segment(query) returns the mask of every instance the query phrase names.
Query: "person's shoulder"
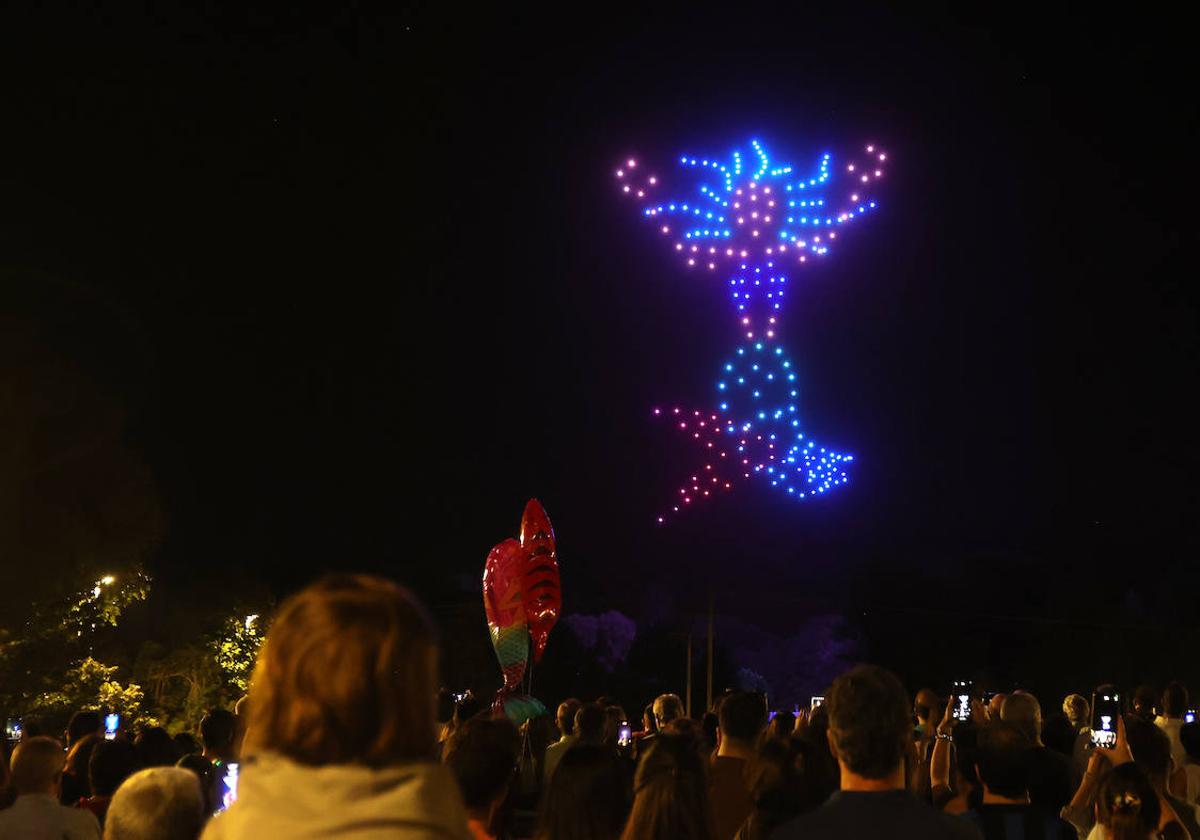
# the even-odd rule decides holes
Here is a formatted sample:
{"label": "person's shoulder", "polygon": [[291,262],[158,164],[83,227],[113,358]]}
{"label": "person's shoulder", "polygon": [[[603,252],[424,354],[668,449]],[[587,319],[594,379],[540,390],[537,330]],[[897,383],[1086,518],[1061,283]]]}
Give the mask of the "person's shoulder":
{"label": "person's shoulder", "polygon": [[68,828],[70,833],[66,836],[74,838],[99,838],[101,834],[100,825],[96,816],[92,811],[86,809],[67,806],[61,806],[63,822]]}

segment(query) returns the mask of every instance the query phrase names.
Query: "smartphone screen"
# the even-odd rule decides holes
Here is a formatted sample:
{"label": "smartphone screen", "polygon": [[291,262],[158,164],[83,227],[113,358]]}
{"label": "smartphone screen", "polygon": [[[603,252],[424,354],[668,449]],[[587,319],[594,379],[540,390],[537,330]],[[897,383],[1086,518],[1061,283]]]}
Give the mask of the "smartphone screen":
{"label": "smartphone screen", "polygon": [[236,801],[237,797],[238,777],[239,763],[235,762],[229,762],[222,765],[224,772],[222,779],[224,788],[220,810],[225,810]]}
{"label": "smartphone screen", "polygon": [[22,736],[22,722],[20,718],[9,718],[6,724],[6,736],[9,741],[19,741]]}
{"label": "smartphone screen", "polygon": [[810,710],[815,710],[819,706],[823,704],[825,699],[823,696],[812,696],[811,701]]}
{"label": "smartphone screen", "polygon": [[632,742],[632,730],[628,721],[623,721],[618,730],[618,735],[617,742],[619,747],[628,747]]}
{"label": "smartphone screen", "polygon": [[1121,695],[1112,689],[1093,692],[1092,702],[1091,741],[1094,746],[1109,748],[1114,747],[1116,743],[1118,722],[1121,714]]}
{"label": "smartphone screen", "polygon": [[105,725],[105,740],[114,740],[120,725],[120,714],[109,714],[104,717]]}
{"label": "smartphone screen", "polygon": [[974,688],[972,681],[954,681],[952,688],[954,700],[953,716],[956,720],[963,721],[969,720],[971,712],[970,704],[973,696]]}

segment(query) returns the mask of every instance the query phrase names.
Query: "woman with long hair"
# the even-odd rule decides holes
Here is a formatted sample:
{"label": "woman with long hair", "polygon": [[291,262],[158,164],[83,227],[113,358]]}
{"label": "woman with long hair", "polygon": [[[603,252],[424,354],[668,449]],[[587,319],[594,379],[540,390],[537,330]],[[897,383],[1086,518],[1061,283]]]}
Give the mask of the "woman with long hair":
{"label": "woman with long hair", "polygon": [[665,732],[656,737],[638,766],[634,782],[634,804],[621,840],[714,840],[712,817],[707,795],[707,783],[704,763],[699,752],[697,739],[688,735]]}
{"label": "woman with long hair", "polygon": [[379,838],[471,840],[462,798],[449,770],[435,762],[438,653],[433,625],[422,605],[407,590],[380,577],[342,574],[324,578],[284,602],[259,653],[250,688],[250,706],[236,803],[208,824],[203,839],[293,837]]}
{"label": "woman with long hair", "polygon": [[[1158,833],[1162,813],[1158,796],[1149,778],[1143,770],[1131,761],[1114,767],[1108,772],[1100,786],[1095,805],[1098,825],[1106,840],[1155,840],[1160,837],[1187,836],[1170,832]],[[1178,823],[1171,823],[1168,827],[1180,828]]]}

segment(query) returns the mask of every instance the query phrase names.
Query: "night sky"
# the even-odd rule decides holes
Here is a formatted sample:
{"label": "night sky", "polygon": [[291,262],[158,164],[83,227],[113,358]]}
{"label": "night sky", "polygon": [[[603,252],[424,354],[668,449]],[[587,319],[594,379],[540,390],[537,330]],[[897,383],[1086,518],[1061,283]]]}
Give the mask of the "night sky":
{"label": "night sky", "polygon": [[[715,590],[718,613],[779,628],[810,612],[843,611],[860,621],[869,655],[900,667],[936,669],[916,652],[957,639],[938,656],[996,658],[1018,671],[1034,649],[1102,651],[1116,635],[1195,645],[1197,474],[1196,107],[1184,47],[1170,20],[1045,17],[1045,9],[966,19],[962,10],[906,14],[863,6],[758,13],[750,8],[626,14],[605,6],[548,15],[417,6],[378,15],[364,8],[318,11],[213,3],[135,12],[92,5],[65,14],[6,15],[0,48],[9,59],[0,182],[0,293],[10,300],[37,299],[51,339],[129,407],[128,441],[151,470],[169,525],[149,565],[169,592],[248,576],[284,593],[328,569],[377,569],[411,584],[435,605],[474,599],[486,550],[516,530],[524,500],[537,495],[555,520],[568,610],[620,609],[644,622],[698,610]],[[714,279],[686,274],[613,188],[612,168],[630,154],[666,161],[684,149],[724,154],[753,135],[796,163],[875,140],[892,154],[884,205],[819,266],[796,274],[783,334],[800,374],[805,428],[858,459],[849,488],[800,506],[754,484],[663,529],[653,520],[690,450],[649,415],[654,404],[707,404],[717,367],[734,341],[728,301]]]}

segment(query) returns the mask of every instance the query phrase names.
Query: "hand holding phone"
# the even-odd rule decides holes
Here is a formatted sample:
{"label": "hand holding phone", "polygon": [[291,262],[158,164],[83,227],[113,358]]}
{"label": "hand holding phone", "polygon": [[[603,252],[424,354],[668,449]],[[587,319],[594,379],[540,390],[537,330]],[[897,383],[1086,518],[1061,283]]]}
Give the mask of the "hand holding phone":
{"label": "hand holding phone", "polygon": [[632,730],[628,721],[622,721],[618,729],[617,744],[619,748],[625,748],[631,745],[632,741]]}
{"label": "hand holding phone", "polygon": [[971,704],[974,694],[974,686],[972,681],[966,680],[954,681],[952,688],[952,697],[955,701],[954,706],[953,717],[960,722],[969,720],[971,716]]}
{"label": "hand holding phone", "polygon": [[1115,688],[1108,686],[1096,690],[1092,695],[1091,742],[1094,747],[1111,751],[1117,747],[1119,731],[1123,733],[1123,725],[1120,694]]}

